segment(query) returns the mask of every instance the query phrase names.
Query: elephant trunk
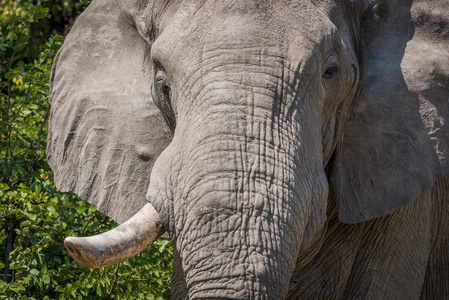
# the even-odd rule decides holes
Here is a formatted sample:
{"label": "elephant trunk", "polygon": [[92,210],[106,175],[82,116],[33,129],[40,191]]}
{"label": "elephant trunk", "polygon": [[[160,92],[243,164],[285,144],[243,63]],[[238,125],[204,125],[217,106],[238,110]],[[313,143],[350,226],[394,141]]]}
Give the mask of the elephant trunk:
{"label": "elephant trunk", "polygon": [[[300,248],[308,245],[309,240],[324,222],[327,193],[327,182],[322,167],[322,157],[309,155],[315,147],[321,150],[323,144],[307,142],[312,140],[309,136],[319,136],[318,127],[307,126],[314,120],[311,115],[306,116],[298,115],[303,110],[291,110],[292,118],[296,117],[302,122],[293,123],[288,120],[288,105],[274,106],[280,101],[275,88],[267,89],[261,82],[273,82],[270,76],[247,74],[243,77],[254,82],[243,82],[257,91],[248,90],[233,82],[213,82],[203,88],[203,96],[190,100],[201,103],[190,108],[197,117],[187,122],[179,118],[174,139],[154,165],[147,197],[166,220],[172,239],[179,254],[177,273],[182,273],[186,278],[173,279],[172,284],[180,287],[184,279],[189,299],[256,299],[268,294],[270,299],[283,299],[287,295],[289,279],[293,271]],[[281,119],[272,113],[273,109],[280,110]]]}
{"label": "elephant trunk", "polygon": [[150,245],[165,232],[162,225],[159,215],[151,204],[148,203],[137,213],[129,220],[113,230],[95,236],[85,237],[67,237],[64,242],[65,246],[72,257],[83,266],[91,268],[99,268],[104,267],[121,262],[137,254],[145,249]]}

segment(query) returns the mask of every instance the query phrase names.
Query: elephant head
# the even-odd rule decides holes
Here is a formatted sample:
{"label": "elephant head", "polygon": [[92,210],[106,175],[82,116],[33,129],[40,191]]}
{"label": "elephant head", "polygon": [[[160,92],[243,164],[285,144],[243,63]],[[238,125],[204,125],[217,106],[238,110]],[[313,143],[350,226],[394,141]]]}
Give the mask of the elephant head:
{"label": "elephant head", "polygon": [[308,257],[319,241],[327,219],[326,212],[331,195],[335,195],[340,220],[345,223],[363,222],[389,213],[411,202],[448,170],[447,154],[448,148],[446,117],[448,110],[448,51],[441,37],[449,38],[447,28],[438,28],[438,1],[287,0],[283,1],[95,0],[77,20],[55,60],[51,80],[50,98],[52,109],[48,142],[48,159],[55,173],[55,183],[60,190],[74,192],[123,225],[99,237],[70,238],[65,242],[72,254],[86,266],[99,267],[123,260],[143,249],[166,230],[176,248],[176,268],[172,284],[174,298],[207,299],[285,298],[298,257]]}

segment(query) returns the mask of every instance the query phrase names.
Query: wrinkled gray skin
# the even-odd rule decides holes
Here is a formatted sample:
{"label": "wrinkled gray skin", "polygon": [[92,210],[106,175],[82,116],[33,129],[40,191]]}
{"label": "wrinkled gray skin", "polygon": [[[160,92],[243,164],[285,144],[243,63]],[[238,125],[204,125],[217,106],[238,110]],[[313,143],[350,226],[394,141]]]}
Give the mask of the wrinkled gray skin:
{"label": "wrinkled gray skin", "polygon": [[172,284],[172,299],[403,299],[449,299],[449,255],[448,164],[449,34],[448,5],[443,1],[280,0],[273,1],[239,0],[219,1],[197,0],[123,1],[95,0],[78,19],[56,59],[51,80],[51,116],[48,155],[58,189],[75,192],[120,223],[131,217],[148,201],[157,209],[176,248],[175,268]]}

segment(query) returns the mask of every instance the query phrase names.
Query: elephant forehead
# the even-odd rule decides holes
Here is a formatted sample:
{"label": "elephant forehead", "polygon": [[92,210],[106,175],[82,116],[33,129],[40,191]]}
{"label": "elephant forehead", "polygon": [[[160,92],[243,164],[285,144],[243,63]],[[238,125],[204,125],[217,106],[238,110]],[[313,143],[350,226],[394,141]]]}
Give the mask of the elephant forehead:
{"label": "elephant forehead", "polygon": [[324,12],[315,6],[309,1],[264,1],[245,0],[241,1],[225,1],[221,2],[211,1],[184,1],[177,13],[160,37],[166,46],[161,52],[174,58],[172,53],[197,53],[203,51],[197,47],[213,43],[217,43],[233,45],[238,44],[243,48],[249,45],[263,47],[277,47],[280,54],[287,53],[287,48],[292,47],[296,50],[303,48],[307,49],[320,42],[333,32],[333,26]]}

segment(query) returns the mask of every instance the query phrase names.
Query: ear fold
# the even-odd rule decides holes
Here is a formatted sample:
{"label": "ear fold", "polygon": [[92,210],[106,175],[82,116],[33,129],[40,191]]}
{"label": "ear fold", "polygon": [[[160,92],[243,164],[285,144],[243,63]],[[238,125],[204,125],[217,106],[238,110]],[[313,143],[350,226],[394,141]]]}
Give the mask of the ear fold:
{"label": "ear fold", "polygon": [[149,182],[152,165],[159,155],[171,141],[171,134],[162,114],[152,101],[150,80],[154,77],[145,65],[145,58],[148,48],[135,26],[133,20],[117,6],[117,1],[95,0],[77,20],[57,56],[52,70],[50,98],[52,109],[49,128],[47,155],[49,163],[54,171],[56,186],[62,191],[77,193],[81,199],[98,206],[98,209],[120,223],[124,222],[138,211],[146,202],[145,197]]}
{"label": "ear fold", "polygon": [[449,171],[449,38],[449,29],[443,25],[448,23],[448,15],[441,12],[445,9],[442,1],[414,1],[398,1],[377,1],[362,24],[362,43],[360,54],[362,74],[359,92],[354,104],[352,115],[348,121],[341,144],[337,146],[334,173],[332,178],[336,191],[340,218],[345,224],[363,221],[387,214],[411,202],[425,190],[431,187],[438,178]]}

